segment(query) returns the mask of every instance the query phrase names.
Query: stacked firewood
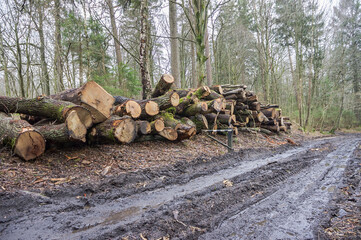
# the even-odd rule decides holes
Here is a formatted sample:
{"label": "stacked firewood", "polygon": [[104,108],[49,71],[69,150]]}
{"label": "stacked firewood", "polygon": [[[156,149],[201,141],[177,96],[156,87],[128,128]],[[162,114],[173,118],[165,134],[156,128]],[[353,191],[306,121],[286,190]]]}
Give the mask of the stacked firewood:
{"label": "stacked firewood", "polygon": [[96,83],[91,81],[79,88],[72,89],[50,96],[40,96],[34,99],[30,99],[0,96],[0,142],[10,145],[16,154],[25,160],[31,160],[41,155],[45,150],[45,143],[65,144],[71,142],[106,143],[104,142],[130,143],[134,141],[145,141],[157,139],[167,139],[172,141],[190,138],[203,129],[227,129],[232,128],[237,135],[238,129],[248,127],[257,127],[275,132],[286,131],[290,126],[281,115],[281,110],[275,105],[262,106],[252,92],[246,90],[245,86],[218,85],[210,87],[204,86],[197,89],[175,89],[172,75],[164,74],[161,78],[153,91],[151,99],[143,100],[132,99],[120,96],[112,96]]}

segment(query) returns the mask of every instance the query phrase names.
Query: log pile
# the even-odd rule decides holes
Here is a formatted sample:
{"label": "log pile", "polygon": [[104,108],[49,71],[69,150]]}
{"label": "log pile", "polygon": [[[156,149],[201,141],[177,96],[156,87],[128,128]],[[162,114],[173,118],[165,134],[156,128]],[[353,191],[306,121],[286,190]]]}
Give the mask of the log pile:
{"label": "log pile", "polygon": [[[96,83],[91,81],[78,88],[72,89],[50,96],[41,96],[34,99],[29,99],[0,96],[0,143],[10,145],[15,153],[25,160],[31,160],[41,155],[45,150],[45,143],[64,144],[70,142],[87,142],[91,144],[108,142],[119,143],[130,143],[134,141],[146,141],[158,139],[166,139],[172,141],[179,141],[190,138],[203,129],[223,129],[233,128],[235,133],[246,127],[257,128],[275,132],[290,130],[291,124],[285,121],[289,118],[281,117],[281,111],[277,105],[261,105],[256,95],[250,91],[247,91],[245,85],[218,85],[210,87],[205,86],[194,89],[174,89],[174,78],[170,75],[164,74],[159,81],[152,94],[151,99],[143,100],[132,99],[121,96],[112,96]],[[9,116],[10,113],[19,113],[22,119],[15,119]]]}

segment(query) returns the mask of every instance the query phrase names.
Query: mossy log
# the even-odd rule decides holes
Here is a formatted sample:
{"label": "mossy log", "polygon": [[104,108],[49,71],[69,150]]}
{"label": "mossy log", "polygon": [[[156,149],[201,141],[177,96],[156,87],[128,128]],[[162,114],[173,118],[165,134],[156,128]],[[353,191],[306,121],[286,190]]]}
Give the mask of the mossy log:
{"label": "mossy log", "polygon": [[163,95],[170,89],[174,82],[174,79],[172,75],[168,74],[163,74],[157,84],[151,96],[153,98]]}
{"label": "mossy log", "polygon": [[179,96],[179,98],[182,98],[191,96],[194,92],[196,90],[192,89],[194,90],[190,89],[173,89],[173,91],[177,93]]}
{"label": "mossy log", "polygon": [[200,133],[203,129],[207,129],[209,128],[208,123],[208,122],[205,116],[201,114],[196,114],[195,116],[191,116],[190,119],[194,122],[196,127],[197,133]]}
{"label": "mossy log", "polygon": [[168,112],[163,111],[156,117],[163,119],[165,128],[166,127],[170,127],[176,130],[179,128],[182,123],[177,119],[175,119],[173,114]]}
{"label": "mossy log", "polygon": [[153,134],[160,132],[165,128],[165,126],[163,118],[160,118],[156,119],[154,121],[150,122],[151,132]]}
{"label": "mossy log", "polygon": [[13,149],[14,153],[26,161],[34,159],[39,156],[43,154],[45,150],[45,140],[43,136],[27,122],[23,120],[15,120],[4,113],[0,113],[0,143],[8,145]]}
{"label": "mossy log", "polygon": [[195,124],[189,119],[185,117],[184,117],[180,120],[181,124],[177,129],[176,128],[178,136],[177,139],[179,141],[186,139],[188,139],[195,135],[197,133]]}
{"label": "mossy log", "polygon": [[[135,119],[140,117],[142,111],[141,106],[137,102],[133,100],[127,99],[127,100],[120,104],[114,107],[114,111],[113,113],[114,115],[123,116],[127,115],[130,116]],[[115,97],[120,97],[118,96],[117,96]],[[119,102],[117,101],[116,101],[117,103]]]}
{"label": "mossy log", "polygon": [[53,99],[71,102],[84,107],[90,111],[93,117],[93,123],[98,123],[104,121],[110,117],[115,100],[113,96],[111,95],[99,85],[93,81],[89,81],[81,87],[67,90],[57,94],[49,96]]}
{"label": "mossy log", "polygon": [[194,95],[198,98],[200,99],[205,98],[211,94],[211,91],[209,87],[207,86],[203,86],[201,87],[200,87],[194,91]]}
{"label": "mossy log", "polygon": [[208,110],[208,106],[207,102],[200,102],[189,105],[182,113],[182,115],[187,116],[193,116],[199,113],[206,113]]}
{"label": "mossy log", "polygon": [[93,123],[91,113],[85,108],[74,104],[74,103],[58,100],[56,100],[41,96],[31,99],[12,97],[0,96],[0,111],[11,113],[18,113],[25,114],[38,117],[42,117],[51,119],[56,120],[61,123],[65,122],[71,112],[76,112],[78,116],[81,123],[87,128],[91,127],[92,123]]}
{"label": "mossy log", "polygon": [[138,135],[145,135],[150,134],[152,129],[151,130],[151,126],[149,122],[147,121],[138,120],[137,122],[136,120],[136,124],[137,130]]}
{"label": "mossy log", "polygon": [[214,92],[221,94],[222,96],[224,92],[222,86],[220,85],[214,85],[209,88],[214,91],[216,91]]}
{"label": "mossy log", "polygon": [[128,116],[121,117],[113,115],[105,121],[94,126],[88,134],[89,142],[97,142],[102,143],[106,142],[123,143],[128,143],[133,142],[137,134],[136,130],[137,130],[135,121]]}
{"label": "mossy log", "polygon": [[172,91],[169,91],[165,94],[156,98],[149,99],[152,101],[158,104],[160,112],[161,111],[167,109],[171,107],[175,107],[178,106],[180,101],[179,96],[176,92],[171,90]]}
{"label": "mossy log", "polygon": [[276,112],[275,108],[269,108],[265,109],[261,110],[261,111],[267,118],[271,119],[275,119],[276,117]]}
{"label": "mossy log", "polygon": [[86,138],[87,130],[86,128],[81,128],[70,130],[69,129],[66,123],[61,123],[63,124],[59,124],[53,125],[54,124],[49,124],[38,126],[34,126],[35,129],[43,135],[47,142],[58,144],[64,144],[70,142],[68,141],[74,142],[78,141],[79,142],[86,142]]}

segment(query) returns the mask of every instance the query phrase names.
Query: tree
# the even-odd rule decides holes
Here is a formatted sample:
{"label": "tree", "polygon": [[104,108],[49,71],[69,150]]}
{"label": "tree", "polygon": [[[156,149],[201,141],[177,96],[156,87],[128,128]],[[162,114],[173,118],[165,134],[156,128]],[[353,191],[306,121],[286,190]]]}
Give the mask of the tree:
{"label": "tree", "polygon": [[141,21],[140,42],[140,52],[139,50],[140,67],[142,82],[143,90],[142,95],[143,99],[145,99],[150,98],[151,92],[150,77],[149,73],[148,48],[148,33],[147,35],[148,29],[148,0],[145,0],[141,1],[141,6],[140,10],[141,14]]}
{"label": "tree", "polygon": [[169,20],[170,34],[171,54],[171,71],[173,76],[175,80],[175,84],[177,87],[181,87],[180,65],[179,49],[178,44],[178,38],[177,17],[177,11],[175,1],[177,0],[169,0]]}

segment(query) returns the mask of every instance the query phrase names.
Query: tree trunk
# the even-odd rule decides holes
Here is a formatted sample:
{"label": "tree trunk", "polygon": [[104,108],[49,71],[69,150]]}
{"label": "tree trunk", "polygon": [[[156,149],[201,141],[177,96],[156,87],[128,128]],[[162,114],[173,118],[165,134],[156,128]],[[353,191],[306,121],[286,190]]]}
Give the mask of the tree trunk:
{"label": "tree trunk", "polygon": [[84,107],[88,109],[91,113],[93,117],[93,123],[97,123],[102,122],[109,118],[115,101],[114,97],[108,93],[99,85],[95,81],[91,81],[86,83],[86,84],[79,88],[70,89],[54,95],[49,96],[53,99],[67,101],[72,102],[76,104]]}
{"label": "tree trunk", "polygon": [[43,154],[45,150],[45,141],[42,135],[33,128],[30,124],[23,120],[15,120],[4,113],[0,113],[0,142],[1,142],[10,146],[18,156],[27,161],[35,158]]}
{"label": "tree trunk", "polygon": [[124,97],[119,96],[115,96],[114,95],[116,107],[115,105],[113,115],[123,116],[127,115],[132,117],[133,118],[139,118],[141,114],[142,110],[139,104],[135,101]]}
{"label": "tree trunk", "polygon": [[168,140],[173,141],[177,140],[178,136],[178,134],[176,130],[170,127],[165,127],[163,130],[158,133],[158,134],[164,138],[166,138]]}
{"label": "tree trunk", "polygon": [[149,99],[152,101],[157,103],[159,107],[159,110],[163,110],[167,109],[171,107],[175,107],[179,105],[179,95],[174,91],[169,91],[169,92],[162,96],[158,96],[160,97]]}
{"label": "tree trunk", "polygon": [[43,135],[47,142],[49,142],[59,144],[65,144],[69,142],[70,140],[71,142],[78,141],[85,142],[86,140],[86,136],[87,130],[84,128],[80,129],[80,128],[76,129],[76,131],[72,131],[67,125],[66,123],[64,123],[55,125],[50,124],[39,126],[34,126],[35,129]]}
{"label": "tree trunk", "polygon": [[170,89],[174,82],[174,79],[172,75],[167,74],[163,74],[161,78],[158,82],[151,96],[153,98],[163,95]]}
{"label": "tree trunk", "polygon": [[171,55],[171,67],[172,75],[174,76],[175,82],[176,87],[181,87],[180,68],[180,61],[179,52],[178,41],[177,20],[177,13],[176,4],[174,0],[169,0],[169,17],[170,35]]}
{"label": "tree trunk", "polygon": [[142,1],[141,2],[141,21],[140,42],[140,69],[142,81],[143,90],[142,95],[143,99],[147,99],[150,97],[151,93],[150,77],[149,73],[148,58],[148,48],[147,44],[148,42],[147,38],[148,34],[147,35],[148,27],[148,0],[144,0]]}
{"label": "tree trunk", "polygon": [[200,133],[202,129],[207,129],[209,128],[208,123],[208,122],[205,116],[201,114],[196,114],[195,116],[191,116],[190,119],[195,123],[196,127],[197,133]]}
{"label": "tree trunk", "polygon": [[128,116],[122,117],[115,116],[111,116],[110,118],[103,122],[98,124],[92,128],[88,135],[90,142],[103,142],[124,143],[128,143],[133,142],[137,134],[136,130],[137,130],[135,121]]}
{"label": "tree trunk", "polygon": [[55,14],[54,19],[55,17],[55,46],[54,50],[55,72],[55,81],[56,91],[62,91],[64,90],[63,77],[63,65],[61,56],[62,52],[61,33],[61,15],[60,17],[61,5],[60,0],[54,0]]}
{"label": "tree trunk", "polygon": [[155,120],[151,122],[150,121],[151,133],[154,134],[160,132],[163,130],[164,130],[165,124],[164,125],[164,120],[161,118]]}
{"label": "tree trunk", "polygon": [[208,108],[208,104],[205,102],[200,102],[189,105],[182,113],[182,115],[187,116],[193,116],[197,114],[198,113],[203,113],[207,112]]}
{"label": "tree trunk", "polygon": [[147,121],[138,120],[137,122],[136,120],[136,124],[137,130],[138,135],[145,135],[150,134],[152,129],[151,130],[151,126],[149,122]]}
{"label": "tree trunk", "polygon": [[212,86],[213,82],[212,74],[211,59],[210,55],[209,38],[208,29],[206,25],[205,34],[205,56],[207,57],[206,64],[206,68],[207,84],[208,86]]}
{"label": "tree trunk", "polygon": [[157,103],[153,101],[149,100],[140,100],[142,101],[137,101],[141,108],[141,113],[140,118],[142,119],[146,119],[150,116],[154,116],[158,114],[159,114],[159,107]]}

